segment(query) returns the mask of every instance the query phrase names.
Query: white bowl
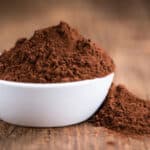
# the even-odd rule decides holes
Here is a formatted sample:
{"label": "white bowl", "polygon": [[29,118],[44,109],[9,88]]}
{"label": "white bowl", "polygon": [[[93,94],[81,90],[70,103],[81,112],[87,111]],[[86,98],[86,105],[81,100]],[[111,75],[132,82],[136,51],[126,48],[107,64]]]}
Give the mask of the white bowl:
{"label": "white bowl", "polygon": [[82,122],[89,118],[92,114],[93,115],[103,102],[108,92],[110,87],[113,80],[114,72],[104,77],[88,80],[79,81],[75,82],[63,83],[45,84],[41,84],[23,83],[0,80],[0,118],[5,121],[13,124],[26,126],[39,127],[56,127],[70,125]]}

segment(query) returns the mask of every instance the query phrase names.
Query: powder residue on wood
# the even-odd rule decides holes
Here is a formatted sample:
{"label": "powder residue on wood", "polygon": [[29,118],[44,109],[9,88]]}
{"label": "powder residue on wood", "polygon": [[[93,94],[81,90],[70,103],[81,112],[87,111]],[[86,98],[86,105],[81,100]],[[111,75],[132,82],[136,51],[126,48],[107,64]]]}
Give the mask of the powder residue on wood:
{"label": "powder residue on wood", "polygon": [[103,105],[97,112],[97,113],[88,121],[94,125],[98,126],[102,126],[111,129],[125,133],[132,134],[130,133],[139,134],[150,134],[150,101],[146,101],[139,98],[138,98],[126,89],[124,85],[119,85],[117,86],[113,85],[110,90],[108,95]]}
{"label": "powder residue on wood", "polygon": [[35,31],[34,35],[29,39],[24,38],[17,41],[14,47],[8,51],[5,51],[0,57],[0,80],[8,80],[21,82],[44,83],[66,82],[73,81],[96,78],[97,77],[102,77],[107,75],[114,71],[115,66],[111,58],[107,55],[105,51],[99,48],[93,43],[89,40],[80,35],[76,30],[71,28],[67,23],[61,22],[59,25]]}

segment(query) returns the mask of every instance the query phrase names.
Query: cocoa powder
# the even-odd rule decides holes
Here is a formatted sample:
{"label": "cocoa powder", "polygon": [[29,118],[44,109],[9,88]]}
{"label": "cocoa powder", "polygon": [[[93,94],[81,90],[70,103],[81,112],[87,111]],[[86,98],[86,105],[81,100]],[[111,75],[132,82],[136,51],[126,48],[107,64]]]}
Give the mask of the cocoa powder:
{"label": "cocoa powder", "polygon": [[42,83],[65,82],[75,81],[88,79],[92,79],[98,77],[102,77],[107,75],[114,71],[115,66],[111,58],[107,55],[105,51],[99,48],[90,40],[85,38],[81,35],[74,29],[71,28],[68,24],[61,21],[59,25],[35,31],[34,35],[29,39],[24,38],[17,41],[14,48],[10,49],[9,51],[5,51],[0,57],[0,80],[6,80],[22,82]]}
{"label": "cocoa powder", "polygon": [[[85,38],[81,35],[74,29],[70,28],[70,27],[67,23],[61,22],[59,25],[35,31],[34,35],[29,39],[23,38],[17,41],[14,47],[8,51],[4,51],[0,57],[0,80],[5,80],[22,82],[41,83],[45,83],[66,82],[82,80],[105,76],[109,74],[115,70],[115,66],[111,58],[107,54],[106,52],[98,47],[88,39]],[[122,85],[117,85],[119,86],[112,85],[108,95],[103,105],[97,112],[89,121],[91,123],[97,126],[101,126],[121,132],[126,133],[146,134],[150,134],[150,102],[141,99],[136,97],[130,92]]]}
{"label": "cocoa powder", "polygon": [[113,130],[128,134],[150,134],[150,101],[146,101],[139,98],[138,98],[126,89],[126,87],[122,85],[117,85],[119,86],[112,85],[112,86],[103,105],[97,112],[97,113],[88,121],[94,125],[98,126],[102,126]]}

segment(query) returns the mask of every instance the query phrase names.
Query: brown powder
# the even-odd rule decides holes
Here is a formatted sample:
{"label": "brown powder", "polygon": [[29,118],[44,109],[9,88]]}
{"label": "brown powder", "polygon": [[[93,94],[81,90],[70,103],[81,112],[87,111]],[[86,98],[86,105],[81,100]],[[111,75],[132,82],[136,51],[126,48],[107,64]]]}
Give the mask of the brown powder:
{"label": "brown powder", "polygon": [[0,57],[0,80],[8,80],[22,82],[45,83],[62,82],[75,81],[105,76],[109,74],[114,71],[114,64],[112,60],[106,53],[106,52],[99,48],[93,43],[89,40],[80,35],[76,30],[71,28],[67,23],[61,22],[59,25],[47,28],[41,30],[35,31],[34,35],[29,39],[24,38],[17,41],[14,48],[10,49],[9,51],[5,51]]}
{"label": "brown powder", "polygon": [[[36,31],[33,36],[29,39],[24,38],[17,41],[14,48],[4,52],[0,57],[0,80],[6,80],[22,82],[45,83],[65,82],[82,80],[89,79],[106,76],[112,72],[114,72],[115,66],[112,60],[106,53],[106,52],[99,48],[93,43],[89,40],[80,35],[75,29],[70,28],[67,23],[61,22],[59,25]],[[120,85],[117,86],[113,85],[110,90],[108,95],[101,109],[88,121],[97,126],[104,126],[104,127],[125,133],[150,134],[150,102],[140,99],[135,96],[127,90],[124,86]]]}
{"label": "brown powder", "polygon": [[113,85],[110,90],[108,95],[103,105],[98,111],[98,112],[88,121],[97,126],[103,126],[107,128],[122,132],[128,134],[134,133],[137,134],[150,134],[150,101],[145,101],[135,96],[124,87],[126,86],[120,85],[117,86]]}

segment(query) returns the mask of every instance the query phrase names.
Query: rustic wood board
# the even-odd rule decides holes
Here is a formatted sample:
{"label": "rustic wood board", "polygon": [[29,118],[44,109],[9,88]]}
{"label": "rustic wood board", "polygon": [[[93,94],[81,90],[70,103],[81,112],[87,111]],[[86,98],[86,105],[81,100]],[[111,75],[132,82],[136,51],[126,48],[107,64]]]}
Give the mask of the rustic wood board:
{"label": "rustic wood board", "polygon": [[[101,47],[105,48],[115,61],[117,67],[115,79],[115,83],[122,83],[126,85],[128,89],[140,97],[146,99],[150,99],[150,47],[149,40],[150,42],[149,26],[150,24],[147,17],[132,20],[132,18],[121,19],[108,16],[97,9],[93,6],[88,4],[76,3],[76,5],[68,7],[62,7],[64,6],[57,7],[57,13],[55,7],[47,9],[39,14],[36,14],[24,17],[11,17],[8,19],[0,21],[1,26],[0,31],[1,35],[0,40],[0,48],[1,50],[10,48],[18,38],[24,36],[28,37],[32,34],[34,30],[39,28],[44,27],[58,23],[61,20],[65,20],[80,30],[85,35],[95,40]],[[0,120],[0,150],[13,150],[40,149],[65,150],[70,149],[89,150],[111,149],[118,150],[150,150],[149,136],[135,137],[126,136],[101,127],[95,127],[87,123],[61,128],[26,128],[8,124]],[[142,11],[145,17],[147,14]],[[71,11],[73,9],[76,11]]]}

